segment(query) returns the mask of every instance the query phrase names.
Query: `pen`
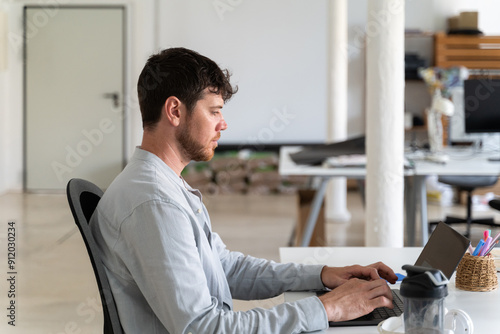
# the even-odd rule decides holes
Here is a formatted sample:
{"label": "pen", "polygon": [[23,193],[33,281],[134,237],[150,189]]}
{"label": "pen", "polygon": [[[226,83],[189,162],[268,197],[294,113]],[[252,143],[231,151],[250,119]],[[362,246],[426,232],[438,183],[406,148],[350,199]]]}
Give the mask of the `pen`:
{"label": "pen", "polygon": [[481,250],[479,255],[482,256],[484,256],[489,248],[491,244],[492,238],[489,236],[488,236],[484,244],[484,245]]}
{"label": "pen", "polygon": [[481,248],[484,244],[484,240],[482,239],[480,239],[477,246],[476,247],[472,255],[475,256],[477,256]]}
{"label": "pen", "polygon": [[494,238],[493,237],[492,244],[496,243],[496,242],[500,237],[500,232],[498,233],[497,234]]}
{"label": "pen", "polygon": [[489,254],[493,249],[496,245],[497,244],[499,243],[498,239],[497,241],[493,243],[492,241],[491,245],[485,254],[485,256]]}

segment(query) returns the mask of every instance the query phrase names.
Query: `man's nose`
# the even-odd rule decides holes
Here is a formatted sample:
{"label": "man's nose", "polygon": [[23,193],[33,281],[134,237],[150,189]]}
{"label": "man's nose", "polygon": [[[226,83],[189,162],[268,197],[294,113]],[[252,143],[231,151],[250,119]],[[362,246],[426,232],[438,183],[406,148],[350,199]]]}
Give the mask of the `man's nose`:
{"label": "man's nose", "polygon": [[218,125],[218,127],[217,131],[222,131],[227,129],[228,125],[225,120],[226,119],[222,118]]}

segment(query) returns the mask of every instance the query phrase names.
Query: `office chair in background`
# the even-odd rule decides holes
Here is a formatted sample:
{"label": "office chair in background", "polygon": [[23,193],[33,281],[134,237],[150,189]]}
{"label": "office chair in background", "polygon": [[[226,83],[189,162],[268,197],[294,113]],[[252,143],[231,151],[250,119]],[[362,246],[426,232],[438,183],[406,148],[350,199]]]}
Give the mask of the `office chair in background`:
{"label": "office chair in background", "polygon": [[86,246],[91,262],[97,282],[103,308],[104,322],[103,334],[123,334],[123,330],[118,315],[116,306],[100,256],[99,251],[89,227],[89,221],[103,193],[101,189],[91,182],[81,179],[72,179],[68,182],[66,191],[68,200],[75,222],[79,229]]}
{"label": "office chair in background", "polygon": [[[500,227],[500,224],[495,224],[493,218],[472,219],[472,193],[476,188],[493,186],[498,180],[498,176],[491,175],[493,176],[440,176],[438,179],[439,182],[458,187],[459,190],[467,191],[467,205],[466,203],[467,212],[465,218],[453,217],[447,216],[444,222],[449,225],[454,224],[463,223],[467,223],[467,229],[464,235],[470,239],[471,224],[478,224],[496,227]],[[434,225],[438,222],[433,222],[429,225]]]}
{"label": "office chair in background", "polygon": [[500,199],[493,199],[489,201],[490,208],[491,207],[495,209],[500,211]]}

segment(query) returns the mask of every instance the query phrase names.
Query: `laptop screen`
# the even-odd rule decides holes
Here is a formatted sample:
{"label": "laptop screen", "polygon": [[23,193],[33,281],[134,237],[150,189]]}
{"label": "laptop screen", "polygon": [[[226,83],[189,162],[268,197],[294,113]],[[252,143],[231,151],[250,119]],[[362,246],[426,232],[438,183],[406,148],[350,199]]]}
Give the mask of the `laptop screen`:
{"label": "laptop screen", "polygon": [[443,222],[440,222],[431,235],[428,241],[414,265],[437,269],[441,270],[446,277],[450,279],[467,249],[470,243],[469,239],[468,239]]}

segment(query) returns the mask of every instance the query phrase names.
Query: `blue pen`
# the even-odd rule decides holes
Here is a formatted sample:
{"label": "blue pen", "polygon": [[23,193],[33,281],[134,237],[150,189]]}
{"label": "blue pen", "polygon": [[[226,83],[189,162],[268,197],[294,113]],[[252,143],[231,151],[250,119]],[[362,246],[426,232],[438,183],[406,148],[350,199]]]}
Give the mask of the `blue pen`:
{"label": "blue pen", "polygon": [[482,239],[480,239],[477,246],[476,247],[472,255],[475,256],[477,256],[479,252],[484,244],[484,240]]}

